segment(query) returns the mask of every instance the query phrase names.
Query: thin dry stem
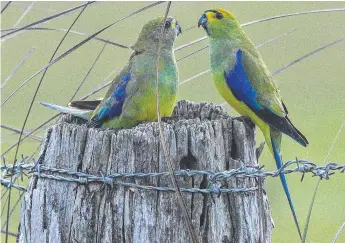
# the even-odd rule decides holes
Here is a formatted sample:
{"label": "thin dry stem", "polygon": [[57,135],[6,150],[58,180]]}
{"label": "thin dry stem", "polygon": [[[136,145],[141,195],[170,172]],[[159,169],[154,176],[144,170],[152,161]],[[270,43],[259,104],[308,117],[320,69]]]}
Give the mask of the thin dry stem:
{"label": "thin dry stem", "polygon": [[274,76],[287,69],[297,63],[307,58],[308,57],[313,55],[321,51],[322,50],[332,46],[345,40],[344,36],[343,38],[338,39],[334,41],[327,43],[316,49],[315,49],[308,53],[302,56],[287,64],[279,68],[271,74]]}
{"label": "thin dry stem", "polygon": [[3,88],[12,77],[20,68],[25,62],[29,57],[35,50],[35,48],[31,48],[28,52],[23,58],[17,65],[9,75],[3,82],[1,86],[1,89],[3,89]]}
{"label": "thin dry stem", "polygon": [[33,2],[26,7],[24,12],[16,22],[13,27],[14,28],[16,28],[21,22],[25,17],[31,10],[35,4],[37,2]]}
{"label": "thin dry stem", "polygon": [[156,96],[156,111],[159,129],[160,138],[165,159],[168,168],[171,174],[171,178],[173,186],[175,190],[175,194],[178,200],[179,205],[181,209],[186,223],[188,228],[189,235],[192,240],[192,242],[197,243],[199,242],[198,237],[194,229],[190,218],[184,201],[176,178],[174,173],[173,164],[169,155],[168,155],[165,138],[164,139],[163,129],[161,123],[160,109],[159,102],[159,68],[160,54],[162,42],[164,35],[165,25],[166,21],[171,5],[171,1],[169,1],[167,7],[161,29],[161,35],[159,41],[157,53],[156,68],[156,80],[155,84],[156,88],[155,92]]}
{"label": "thin dry stem", "polygon": [[336,243],[336,242],[338,239],[341,233],[345,228],[345,220],[338,230],[334,237],[332,241],[332,243]]}
{"label": "thin dry stem", "polygon": [[[14,34],[20,31],[22,31],[30,27],[47,22],[50,20],[60,17],[64,16],[69,13],[73,12],[81,8],[82,8],[89,3],[84,3],[86,4],[79,5],[79,6],[68,9],[53,15],[42,19],[29,24],[15,30],[0,36],[1,39]],[[96,2],[90,2],[90,5],[91,4]]]}
{"label": "thin dry stem", "polygon": [[[304,230],[303,235],[302,243],[305,243],[309,227],[312,211],[315,201],[317,192],[320,184],[321,178],[319,178],[315,187],[312,198],[308,213]],[[345,126],[345,119],[343,123],[340,127],[332,143],[324,160],[324,164],[326,164],[331,153],[341,133]]]}
{"label": "thin dry stem", "polygon": [[[21,132],[22,131],[16,128],[12,127],[2,124],[1,125],[0,124],[1,128],[11,131],[15,132],[15,134],[20,134]],[[37,141],[41,142],[43,139],[42,137],[33,135],[30,135],[30,139],[31,138]],[[30,133],[27,131],[23,131],[24,132],[22,133],[26,135]]]}
{"label": "thin dry stem", "polygon": [[1,9],[1,14],[8,8],[12,1],[8,1],[5,6]]}
{"label": "thin dry stem", "polygon": [[[92,39],[99,41],[112,45],[118,47],[126,49],[129,49],[129,47],[125,45],[117,43],[113,41],[97,37],[95,37]],[[61,31],[65,32],[68,30],[66,29],[60,28],[56,28],[38,27],[30,27],[25,30],[36,30],[55,31]],[[80,35],[89,37],[90,35],[90,34],[72,30],[69,32],[78,35]],[[2,32],[7,32],[11,31],[16,30],[16,28],[13,28],[9,29],[4,29],[0,31]]]}
{"label": "thin dry stem", "polygon": [[74,99],[78,92],[85,82],[89,76],[91,72],[95,66],[100,57],[104,51],[107,44],[108,43],[105,43],[102,48],[98,55],[97,56],[95,60],[92,64],[84,78],[80,84],[77,88],[75,92],[72,97],[71,96],[70,102]]}

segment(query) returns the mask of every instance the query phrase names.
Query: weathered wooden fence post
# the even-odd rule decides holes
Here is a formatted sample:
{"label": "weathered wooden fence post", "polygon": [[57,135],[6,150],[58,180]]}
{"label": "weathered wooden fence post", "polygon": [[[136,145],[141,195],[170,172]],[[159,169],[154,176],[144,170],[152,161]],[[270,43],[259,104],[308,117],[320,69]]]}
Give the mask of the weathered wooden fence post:
{"label": "weathered wooden fence post", "polygon": [[[95,182],[81,174],[77,176],[63,171],[46,171],[41,168],[40,174],[32,179],[22,207],[19,242],[122,242],[191,242],[174,193],[163,191],[139,189],[135,185],[171,187],[169,176],[153,177],[139,177],[117,178],[118,181],[136,184],[131,187],[115,184],[109,185],[105,177],[103,182]],[[132,129],[117,131],[113,130],[89,129],[84,126],[62,122],[51,127],[47,132],[44,145],[41,150],[40,162],[41,166],[82,172],[100,177],[124,172],[167,172],[163,152],[161,148],[157,123],[144,123]],[[168,149],[176,170],[184,169],[220,172],[233,168],[258,165],[255,153],[255,133],[252,123],[230,117],[220,107],[205,103],[198,104],[182,100],[177,106],[174,113],[175,118],[167,120],[163,126]],[[200,242],[270,242],[273,225],[267,199],[260,189],[247,192],[214,194],[183,193],[195,229],[199,236]],[[207,176],[198,174],[194,176],[178,176],[180,188],[208,188],[210,182]],[[254,178],[234,178],[225,184],[229,188],[252,188],[258,186]],[[65,116],[61,119],[67,121],[69,117]]]}

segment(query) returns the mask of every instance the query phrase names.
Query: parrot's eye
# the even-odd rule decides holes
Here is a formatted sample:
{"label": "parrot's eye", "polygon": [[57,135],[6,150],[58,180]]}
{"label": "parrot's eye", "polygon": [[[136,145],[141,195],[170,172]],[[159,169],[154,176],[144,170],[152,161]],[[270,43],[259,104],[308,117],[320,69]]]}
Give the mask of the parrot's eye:
{"label": "parrot's eye", "polygon": [[217,12],[215,16],[217,19],[222,19],[223,18],[223,14],[219,12]]}
{"label": "parrot's eye", "polygon": [[165,28],[167,29],[171,26],[171,22],[167,20],[165,23]]}

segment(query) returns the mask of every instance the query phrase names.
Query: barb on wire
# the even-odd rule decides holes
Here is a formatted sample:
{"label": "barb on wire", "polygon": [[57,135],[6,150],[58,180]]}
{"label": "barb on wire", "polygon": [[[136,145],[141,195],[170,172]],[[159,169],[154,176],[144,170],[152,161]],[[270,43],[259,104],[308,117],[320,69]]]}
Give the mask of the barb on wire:
{"label": "barb on wire", "polygon": [[9,188],[11,187],[21,191],[26,191],[26,188],[15,184],[8,180],[0,178],[0,184],[5,187]]}

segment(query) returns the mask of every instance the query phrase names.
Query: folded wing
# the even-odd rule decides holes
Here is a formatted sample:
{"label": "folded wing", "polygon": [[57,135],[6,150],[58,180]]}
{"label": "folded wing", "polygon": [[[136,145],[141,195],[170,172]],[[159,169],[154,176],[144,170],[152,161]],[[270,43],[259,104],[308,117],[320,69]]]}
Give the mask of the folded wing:
{"label": "folded wing", "polygon": [[280,97],[277,88],[274,83],[273,79],[266,67],[261,61],[259,56],[255,57],[248,52],[240,49],[236,53],[236,61],[234,67],[230,70],[224,71],[224,76],[228,86],[234,95],[238,100],[243,102],[259,117],[273,127],[285,134],[289,136],[302,145],[307,146],[308,142],[304,135],[295,128],[287,116],[287,110]]}
{"label": "folded wing", "polygon": [[128,83],[131,79],[131,74],[128,72],[122,76],[120,80],[117,84],[115,88],[110,92],[108,91],[107,95],[98,106],[94,113],[93,117],[91,119],[87,124],[90,127],[99,127],[106,121],[115,117],[120,116],[122,112],[122,108],[126,98],[126,88]]}

